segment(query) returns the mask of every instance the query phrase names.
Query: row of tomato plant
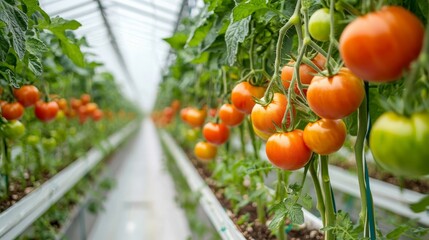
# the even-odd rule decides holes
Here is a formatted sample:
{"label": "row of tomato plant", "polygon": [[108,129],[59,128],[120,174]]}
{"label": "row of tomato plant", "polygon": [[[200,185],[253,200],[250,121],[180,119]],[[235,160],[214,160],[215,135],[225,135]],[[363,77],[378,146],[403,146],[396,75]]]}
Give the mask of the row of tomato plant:
{"label": "row of tomato plant", "polygon": [[39,1],[19,0],[0,0],[0,102],[1,106],[0,119],[0,157],[0,211],[5,210],[45,181],[82,155],[92,146],[96,146],[99,142],[121,128],[127,123],[139,117],[139,111],[129,100],[124,97],[115,81],[114,76],[103,69],[103,64],[93,60],[92,53],[82,51],[91,48],[84,37],[80,38],[72,32],[82,26],[79,22],[58,17],[51,18],[39,5]]}
{"label": "row of tomato plant", "polygon": [[[275,211],[270,226],[280,239],[284,239],[283,221],[287,216],[295,223],[302,222],[300,210],[307,196],[301,192],[301,184],[287,185],[287,176],[290,171],[302,169],[311,175],[317,198],[317,207],[324,225],[325,239],[388,239],[397,238],[409,229],[401,228],[385,235],[377,228],[364,151],[369,147],[377,164],[398,177],[419,178],[429,174],[429,168],[426,162],[429,152],[426,146],[429,136],[428,74],[429,32],[427,23],[429,7],[427,1],[313,0],[278,1],[250,0],[246,1],[207,0],[197,17],[187,17],[182,20],[177,32],[166,40],[174,51],[174,57],[166,70],[160,88],[154,119],[160,126],[168,125],[179,110],[179,101],[188,103],[180,112],[181,119],[192,128],[202,128],[203,140],[194,145],[194,153],[199,159],[207,161],[215,157],[219,148],[230,140],[230,133],[238,126],[244,158],[259,161],[259,148],[263,146],[269,160],[276,169],[278,178],[274,203],[262,198],[257,199],[259,222],[264,224],[267,204]],[[342,147],[347,136],[355,136],[354,152],[361,197],[361,208],[358,224],[352,225],[346,213],[336,210],[328,171],[329,156]],[[265,179],[267,167],[259,164],[255,171],[260,183]],[[245,155],[246,140],[251,142],[254,156]],[[235,158],[228,144],[225,148],[227,153],[226,159]],[[427,208],[425,197],[419,204],[420,212]],[[415,236],[420,237],[427,231],[417,232]]]}

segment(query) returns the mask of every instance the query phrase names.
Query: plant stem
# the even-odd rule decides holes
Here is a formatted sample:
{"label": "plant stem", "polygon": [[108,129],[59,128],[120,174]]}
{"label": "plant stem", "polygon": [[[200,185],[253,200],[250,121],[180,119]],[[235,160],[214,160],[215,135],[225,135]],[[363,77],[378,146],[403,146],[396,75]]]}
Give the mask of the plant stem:
{"label": "plant stem", "polygon": [[8,146],[6,138],[3,138],[3,144],[4,162],[5,180],[6,196],[8,200],[10,196],[10,174],[11,170],[10,168],[11,160],[9,150],[9,146]]}
{"label": "plant stem", "polygon": [[330,11],[329,9],[330,15],[330,37],[329,35],[330,40],[329,44],[328,51],[326,59],[326,68],[328,71],[328,75],[331,76],[332,74],[332,69],[329,63],[330,59],[331,58],[334,44],[335,41],[336,43],[335,34],[335,0],[331,0],[330,3]]}
{"label": "plant stem", "polygon": [[[330,180],[328,166],[328,156],[324,155],[320,157],[320,161],[322,178],[322,183],[325,200],[325,227],[333,227],[335,224],[335,215],[333,205],[333,200],[331,192]],[[333,234],[332,230],[326,230],[325,235],[325,240],[332,240],[336,238]]]}
{"label": "plant stem", "polygon": [[259,149],[257,144],[255,135],[252,124],[250,118],[247,119],[247,124],[249,133],[251,140],[252,145],[255,159],[259,160],[260,159],[259,154]]}
{"label": "plant stem", "polygon": [[318,176],[316,169],[317,164],[318,162],[317,157],[311,165],[310,164],[309,170],[312,177],[313,183],[313,184],[315,188],[317,199],[317,208],[319,212],[322,219],[322,221],[324,225],[326,224],[325,213],[325,206],[322,190]]}
{"label": "plant stem", "polygon": [[[247,54],[249,54],[249,58],[250,66],[251,71],[254,70],[253,56],[254,48],[254,44],[255,36],[254,34],[251,38],[249,53]],[[251,27],[251,31],[255,29],[253,29],[254,27],[254,22],[252,21]]]}
{"label": "plant stem", "polygon": [[278,232],[278,240],[286,240],[287,238],[287,236],[286,236],[284,227],[279,227]]}
{"label": "plant stem", "polygon": [[246,142],[245,143],[244,128],[244,123],[239,126],[240,134],[240,138],[241,146],[240,144],[241,150],[243,157],[246,155],[246,150],[245,146]]}
{"label": "plant stem", "polygon": [[363,101],[358,110],[358,129],[356,142],[354,146],[355,156],[359,186],[361,198],[361,204],[360,221],[365,224],[364,237],[368,237],[367,220],[367,200],[366,191],[363,162],[364,160],[364,144],[367,132],[368,119],[367,104],[367,99],[366,95]]}

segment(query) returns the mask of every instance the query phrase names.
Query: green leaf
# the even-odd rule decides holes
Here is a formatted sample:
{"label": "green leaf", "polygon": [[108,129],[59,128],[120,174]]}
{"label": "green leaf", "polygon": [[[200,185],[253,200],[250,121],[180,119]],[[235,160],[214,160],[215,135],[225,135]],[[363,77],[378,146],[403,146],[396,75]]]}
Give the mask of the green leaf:
{"label": "green leaf", "polygon": [[37,0],[22,0],[22,1],[25,5],[27,9],[27,16],[32,16],[35,12],[39,12],[45,19],[45,20],[49,21],[50,19],[50,18],[46,12],[44,10],[40,8],[39,1]]}
{"label": "green leaf", "polygon": [[413,212],[418,213],[422,212],[427,210],[429,205],[429,195],[425,197],[424,197],[417,202],[412,204],[410,204],[410,208]]}
{"label": "green leaf", "polygon": [[313,204],[313,202],[311,196],[308,194],[306,194],[301,198],[303,207],[307,209],[311,209]]}
{"label": "green leaf", "polygon": [[26,15],[21,10],[16,7],[11,5],[4,0],[0,0],[0,21],[5,22],[6,26],[7,33],[11,34],[12,41],[12,45],[19,58],[22,60],[25,54],[25,33],[27,29],[28,25],[28,19]]}
{"label": "green leaf", "polygon": [[84,56],[81,51],[80,46],[72,41],[66,34],[66,30],[75,30],[81,26],[81,24],[74,20],[66,20],[59,17],[55,17],[48,26],[43,26],[52,32],[60,41],[61,49],[63,50],[64,54],[68,56],[77,66],[83,67],[85,63],[84,60]]}
{"label": "green leaf", "polygon": [[303,224],[304,222],[304,214],[302,208],[302,206],[296,203],[288,205],[286,202],[287,214],[291,221],[295,224]]}
{"label": "green leaf", "polygon": [[193,30],[189,36],[186,43],[185,47],[195,47],[199,45],[205,38],[209,32],[217,18],[217,15],[213,15],[213,12],[203,12],[203,13],[197,25]]}
{"label": "green leaf", "polygon": [[29,61],[28,66],[31,71],[36,75],[38,76],[42,74],[43,70],[43,66],[40,59],[35,55],[31,54],[29,54]]}
{"label": "green leaf", "polygon": [[233,22],[235,22],[243,19],[246,18],[251,15],[256,11],[268,8],[267,5],[266,0],[249,0],[239,3],[233,10]]}
{"label": "green leaf", "polygon": [[210,54],[208,52],[204,52],[199,56],[195,58],[190,62],[193,64],[202,64],[207,62],[209,58]]}
{"label": "green leaf", "polygon": [[29,38],[28,38],[26,42],[26,50],[32,54],[37,55],[41,54],[48,51],[48,47],[46,46],[44,42],[43,43],[40,39],[33,37]]}
{"label": "green leaf", "polygon": [[209,1],[209,4],[208,11],[212,11],[216,9],[218,6],[222,6],[222,4],[223,0],[213,0]]}
{"label": "green leaf", "polygon": [[233,23],[229,25],[225,35],[225,39],[227,47],[227,57],[229,65],[233,65],[235,63],[238,50],[239,43],[242,43],[249,33],[249,24],[251,19],[250,15],[249,17]]}
{"label": "green leaf", "polygon": [[67,30],[74,30],[78,29],[81,25],[78,21],[74,20],[67,20],[60,17],[56,17],[52,19],[50,24],[48,27],[48,29],[54,33],[63,33]]}
{"label": "green leaf", "polygon": [[10,46],[8,41],[2,33],[0,31],[0,61],[4,61],[5,60],[8,53],[9,48]]}
{"label": "green leaf", "polygon": [[183,49],[187,41],[188,37],[185,33],[176,32],[173,36],[168,38],[164,38],[163,40],[170,44],[170,45],[173,49],[178,50]]}
{"label": "green leaf", "polygon": [[394,240],[395,239],[399,239],[406,231],[410,229],[410,226],[405,225],[401,225],[386,235],[386,238]]}
{"label": "green leaf", "polygon": [[286,212],[286,208],[283,202],[280,202],[272,207],[271,211],[275,212],[273,218],[268,227],[272,232],[277,232],[281,225],[285,223],[287,211]]}

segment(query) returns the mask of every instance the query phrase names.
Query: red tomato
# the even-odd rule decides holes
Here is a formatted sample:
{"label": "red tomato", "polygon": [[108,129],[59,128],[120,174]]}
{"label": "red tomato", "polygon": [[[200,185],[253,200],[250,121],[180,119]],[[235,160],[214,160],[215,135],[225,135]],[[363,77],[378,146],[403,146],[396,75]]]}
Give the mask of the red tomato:
{"label": "red tomato", "polygon": [[17,120],[21,118],[23,116],[24,112],[24,107],[18,102],[14,102],[12,103],[3,103],[1,107],[2,111],[2,115],[5,119],[10,120]]}
{"label": "red tomato", "polygon": [[[300,79],[302,84],[310,84],[313,78],[317,73],[314,69],[309,66],[305,64],[301,64],[299,68],[299,73]],[[289,62],[289,64],[283,67],[281,73],[281,78],[283,85],[286,89],[288,89],[292,80],[294,70],[293,66],[294,62]],[[326,58],[322,55],[321,54],[317,54],[312,60],[312,61],[319,69],[323,70],[326,62]],[[299,86],[295,85],[295,93],[299,93],[298,87]]]}
{"label": "red tomato", "polygon": [[38,101],[35,106],[35,116],[40,120],[44,122],[48,122],[54,119],[55,119],[56,116],[59,110],[59,106],[58,105],[55,101],[47,102],[42,101]]}
{"label": "red tomato", "polygon": [[215,108],[211,108],[209,111],[209,116],[211,117],[215,117],[217,113],[217,109]]}
{"label": "red tomato", "polygon": [[68,104],[66,99],[62,98],[58,99],[56,101],[60,109],[64,111],[68,108]]}
{"label": "red tomato", "polygon": [[180,101],[176,99],[177,100],[175,100],[171,103],[171,107],[175,113],[176,112],[180,109]]}
{"label": "red tomato", "polygon": [[206,142],[198,142],[194,148],[194,153],[197,158],[201,160],[206,161],[213,159],[215,156],[216,158],[217,151],[217,147],[213,145]]}
{"label": "red tomato", "polygon": [[245,114],[239,111],[234,105],[230,104],[224,104],[220,107],[219,112],[219,117],[222,121],[225,124],[232,127],[232,126],[236,126],[238,125],[244,120]]}
{"label": "red tomato", "polygon": [[199,110],[195,108],[191,108],[186,111],[186,122],[192,127],[201,127],[204,123],[206,116],[206,111],[204,110]]}
{"label": "red tomato", "polygon": [[288,101],[285,95],[278,93],[274,93],[273,99],[268,105],[264,106],[257,104],[253,107],[251,114],[251,119],[254,127],[260,131],[269,134],[276,132],[277,128],[282,128],[281,124],[285,113]]}
{"label": "red tomato", "polygon": [[99,109],[97,109],[93,112],[92,113],[92,118],[94,121],[98,121],[102,119],[103,115],[103,111]]}
{"label": "red tomato", "polygon": [[342,68],[336,75],[330,77],[318,76],[314,77],[308,89],[307,94],[308,103],[312,111],[322,118],[331,119],[340,119],[345,117],[357,110],[364,98],[365,93],[362,80],[357,77],[346,68]]}
{"label": "red tomato", "polygon": [[97,108],[98,110],[98,105],[95,103],[92,102],[85,105],[85,112],[87,115],[91,115]]}
{"label": "red tomato", "polygon": [[80,99],[82,103],[82,105],[85,105],[89,103],[90,101],[91,103],[91,96],[88,94],[82,94]]}
{"label": "red tomato", "polygon": [[220,145],[224,143],[228,140],[229,136],[229,131],[228,126],[223,123],[218,123],[220,124],[209,122],[204,125],[203,130],[203,135],[206,140],[210,143],[216,145]]}
{"label": "red tomato", "polygon": [[327,155],[337,151],[341,148],[345,141],[347,133],[346,126],[342,120],[339,119],[337,120],[321,119],[313,123],[308,123],[304,130],[303,134],[303,138],[305,143],[312,151],[322,155]]}
{"label": "red tomato", "polygon": [[346,27],[341,35],[339,45],[340,54],[346,65],[351,71],[359,77],[365,80],[375,82],[387,82],[395,80],[401,76],[404,69],[408,68],[411,62],[418,57],[423,45],[424,27],[418,18],[406,9],[398,6],[386,6],[379,11],[370,13],[357,18]]}
{"label": "red tomato", "polygon": [[311,150],[305,145],[303,138],[303,131],[298,129],[297,129],[290,132],[274,133],[268,140],[266,144],[266,153],[269,160],[272,164],[284,170],[296,170],[305,166],[310,159],[312,154]]}
{"label": "red tomato", "polygon": [[28,107],[34,105],[39,99],[39,91],[35,86],[31,85],[25,85],[20,88],[15,90],[14,91],[14,95],[19,103],[21,103],[24,107]]}
{"label": "red tomato", "polygon": [[163,110],[163,112],[164,116],[165,116],[170,119],[174,116],[174,111],[172,107],[165,107]]}
{"label": "red tomato", "polygon": [[265,92],[265,88],[263,87],[254,86],[247,82],[241,82],[234,87],[231,94],[231,100],[233,105],[240,111],[247,114],[250,114],[254,105],[255,105],[253,98],[262,98]]}
{"label": "red tomato", "polygon": [[73,109],[78,110],[81,105],[82,105],[82,101],[79,99],[72,98],[70,101],[70,104]]}

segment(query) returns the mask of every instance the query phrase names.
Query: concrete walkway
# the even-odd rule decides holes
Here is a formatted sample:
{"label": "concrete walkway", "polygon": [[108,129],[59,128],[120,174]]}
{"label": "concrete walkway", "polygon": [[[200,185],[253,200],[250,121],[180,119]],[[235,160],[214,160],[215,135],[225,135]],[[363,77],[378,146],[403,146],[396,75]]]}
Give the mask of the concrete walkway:
{"label": "concrete walkway", "polygon": [[91,240],[132,240],[136,239],[143,240],[184,240],[191,236],[184,213],[177,205],[174,201],[175,189],[171,178],[165,168],[162,158],[162,149],[154,126],[150,119],[143,120],[141,129],[133,139],[132,139],[115,154],[114,158],[120,158],[123,162],[117,174],[116,179],[117,183],[116,187],[109,195],[105,204],[105,211],[100,214],[96,221],[89,238]]}

